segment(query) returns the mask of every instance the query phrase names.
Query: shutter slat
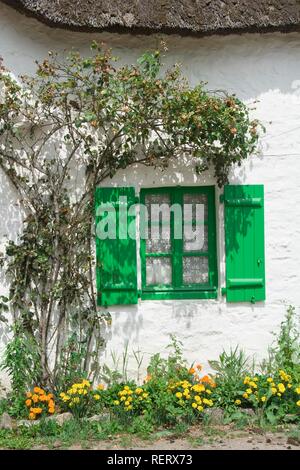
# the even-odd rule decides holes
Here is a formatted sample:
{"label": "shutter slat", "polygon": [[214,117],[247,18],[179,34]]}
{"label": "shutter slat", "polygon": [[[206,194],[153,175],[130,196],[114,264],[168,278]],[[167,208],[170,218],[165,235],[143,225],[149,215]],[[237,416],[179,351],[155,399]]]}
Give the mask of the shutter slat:
{"label": "shutter slat", "polygon": [[[126,208],[125,202],[119,198],[122,196],[127,198],[128,210],[136,201],[134,188],[130,187],[122,188],[97,188],[95,196],[96,220],[96,248],[97,266],[96,270],[97,284],[97,293],[98,305],[106,306],[115,305],[136,304],[138,300],[137,279],[136,240],[128,236],[124,237],[119,232],[119,217],[121,208]],[[115,239],[107,238],[103,240],[97,237],[97,224],[102,220],[105,215],[97,215],[97,210],[101,204],[109,203],[113,206],[116,216],[116,235]],[[127,229],[130,225],[135,224],[135,215],[127,215]],[[121,225],[123,232],[124,226]]]}
{"label": "shutter slat", "polygon": [[253,302],[265,300],[265,273],[264,250],[264,193],[262,185],[229,185],[224,187],[225,221],[226,274],[226,294],[228,302]]}

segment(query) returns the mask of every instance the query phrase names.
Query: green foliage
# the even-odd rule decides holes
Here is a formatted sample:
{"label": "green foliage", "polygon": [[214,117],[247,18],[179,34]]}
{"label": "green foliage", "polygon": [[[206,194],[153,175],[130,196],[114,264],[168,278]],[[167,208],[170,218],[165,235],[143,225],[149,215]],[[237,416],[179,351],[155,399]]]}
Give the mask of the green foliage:
{"label": "green foliage", "polygon": [[290,306],[287,309],[284,321],[281,323],[279,332],[276,336],[274,343],[269,349],[268,353],[268,358],[262,362],[261,367],[263,373],[270,374],[275,372],[279,369],[283,369],[295,379],[299,384],[300,380],[300,348],[299,317],[294,307]]}
{"label": "green foliage", "polygon": [[13,328],[14,335],[12,339],[7,345],[1,365],[1,369],[6,371],[10,378],[12,391],[8,394],[7,409],[12,416],[25,416],[24,400],[25,392],[41,381],[41,372],[39,351],[35,339],[25,331],[22,326],[17,321]]}
{"label": "green foliage", "polygon": [[248,374],[250,368],[249,363],[249,359],[244,352],[237,347],[233,350],[231,348],[229,352],[223,351],[220,355],[218,361],[209,361],[210,367],[217,372],[215,378],[216,384],[216,388],[214,392],[214,396],[218,405],[223,408],[234,408],[234,402],[239,393],[242,389],[243,377]]}

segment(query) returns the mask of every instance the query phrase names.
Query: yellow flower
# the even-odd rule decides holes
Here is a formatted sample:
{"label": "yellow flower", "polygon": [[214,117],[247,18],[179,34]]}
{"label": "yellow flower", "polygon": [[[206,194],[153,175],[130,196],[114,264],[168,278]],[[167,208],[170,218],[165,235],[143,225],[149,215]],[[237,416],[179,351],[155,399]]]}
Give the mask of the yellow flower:
{"label": "yellow flower", "polygon": [[280,397],[281,397],[281,393],[277,393],[277,396]]}
{"label": "yellow flower", "polygon": [[182,393],[181,392],[177,392],[175,396],[178,398],[181,398],[182,397]]}
{"label": "yellow flower", "polygon": [[287,386],[289,389],[292,388],[292,384],[290,383],[288,383]]}
{"label": "yellow flower", "polygon": [[296,403],[296,405],[300,407],[300,401],[299,399]]}
{"label": "yellow flower", "polygon": [[130,390],[129,386],[125,386],[124,389],[124,390],[128,390],[126,391]]}
{"label": "yellow flower", "polygon": [[284,393],[286,389],[285,388],[284,384],[280,383],[278,385],[278,389],[280,393]]}
{"label": "yellow flower", "polygon": [[116,400],[112,403],[115,403],[113,404],[117,406],[120,405],[120,401],[118,400]]}
{"label": "yellow flower", "polygon": [[125,400],[125,406],[127,406],[127,408],[130,404],[131,403],[127,400],[126,402]]}
{"label": "yellow flower", "polygon": [[246,391],[246,392],[248,395],[252,394],[252,389],[250,388],[249,387]]}
{"label": "yellow flower", "polygon": [[149,394],[150,393],[143,393],[142,397],[143,395],[143,398],[147,398]]}
{"label": "yellow flower", "polygon": [[83,380],[82,383],[83,386],[90,387],[90,382],[87,380]]}
{"label": "yellow flower", "polygon": [[276,386],[274,382],[272,382],[271,385],[271,387],[275,388]]}
{"label": "yellow flower", "polygon": [[201,400],[200,396],[196,395],[194,398],[196,402],[200,402]]}
{"label": "yellow flower", "polygon": [[276,387],[272,387],[271,390],[274,395],[277,391]]}
{"label": "yellow flower", "polygon": [[127,410],[131,410],[132,409],[132,405],[129,405],[127,408]]}
{"label": "yellow flower", "polygon": [[102,390],[104,390],[104,385],[103,384],[99,384],[97,387],[97,389],[101,391]]}
{"label": "yellow flower", "polygon": [[206,392],[209,396],[212,392],[210,391],[212,390],[207,389]]}
{"label": "yellow flower", "polygon": [[256,389],[257,387],[256,383],[254,381],[250,381],[249,384],[251,387]]}
{"label": "yellow flower", "polygon": [[204,407],[199,405],[197,408],[199,412],[203,411],[204,408],[202,408]]}
{"label": "yellow flower", "polygon": [[83,395],[86,395],[88,393],[87,390],[83,390],[82,394],[83,392]]}
{"label": "yellow flower", "polygon": [[100,395],[99,394],[95,394],[94,397],[95,400],[99,400],[100,399]]}
{"label": "yellow flower", "polygon": [[242,404],[241,403],[241,402],[238,398],[236,401],[235,399],[235,404],[238,405]]}
{"label": "yellow flower", "polygon": [[266,396],[262,396],[261,399],[262,402],[265,402],[266,400]]}
{"label": "yellow flower", "polygon": [[270,376],[267,380],[267,382],[272,383],[273,381],[273,380]]}
{"label": "yellow flower", "polygon": [[135,393],[139,395],[140,394],[143,392],[143,389],[139,387],[135,390]]}
{"label": "yellow flower", "polygon": [[192,405],[192,406],[194,409],[197,408],[198,404],[197,406],[197,403],[193,402]]}
{"label": "yellow flower", "polygon": [[295,390],[297,394],[300,394],[300,387],[297,387]]}
{"label": "yellow flower", "polygon": [[186,395],[186,399],[188,400],[192,397],[190,395]]}
{"label": "yellow flower", "polygon": [[250,380],[250,377],[246,376],[244,380],[244,384],[248,384]]}
{"label": "yellow flower", "polygon": [[243,396],[246,400],[248,398],[248,394],[246,393],[244,393]]}
{"label": "yellow flower", "polygon": [[123,401],[127,400],[126,399],[126,397],[125,396],[121,396],[120,400]]}

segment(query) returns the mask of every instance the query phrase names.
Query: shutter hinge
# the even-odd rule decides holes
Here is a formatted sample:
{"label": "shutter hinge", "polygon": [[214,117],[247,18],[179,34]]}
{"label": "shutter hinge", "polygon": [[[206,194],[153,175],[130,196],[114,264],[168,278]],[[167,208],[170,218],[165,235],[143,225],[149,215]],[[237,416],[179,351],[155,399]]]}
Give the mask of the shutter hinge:
{"label": "shutter hinge", "polygon": [[219,198],[219,202],[222,203],[224,203],[224,194],[220,194]]}
{"label": "shutter hinge", "polygon": [[222,287],[221,290],[221,294],[222,296],[226,296],[227,292],[227,288],[226,287]]}

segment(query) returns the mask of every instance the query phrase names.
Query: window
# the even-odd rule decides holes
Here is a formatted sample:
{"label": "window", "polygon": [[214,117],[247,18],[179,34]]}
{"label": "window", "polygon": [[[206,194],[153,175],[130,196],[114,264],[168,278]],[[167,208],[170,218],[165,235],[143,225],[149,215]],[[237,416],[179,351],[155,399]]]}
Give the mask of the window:
{"label": "window", "polygon": [[146,206],[146,216],[141,213],[140,225],[141,233],[142,299],[163,299],[216,298],[217,294],[216,228],[215,219],[215,194],[214,187],[174,187],[170,188],[141,189],[141,207]]}
{"label": "window", "polygon": [[[179,187],[142,189],[138,200],[135,187],[97,187],[95,195],[96,271],[97,293],[97,304],[101,306],[138,304],[140,296],[143,299],[200,299],[217,298],[217,274],[215,192],[213,187]],[[226,274],[221,291],[228,302],[255,302],[265,300],[264,207],[264,185],[225,185],[220,201],[224,208],[224,226],[219,223],[219,229],[224,235],[224,256],[226,267]],[[137,238],[140,238],[141,274],[138,268]],[[140,219],[136,218],[138,201],[140,201]],[[142,280],[142,290],[138,289],[140,273]],[[150,217],[143,217],[147,211]]]}

